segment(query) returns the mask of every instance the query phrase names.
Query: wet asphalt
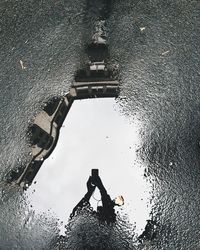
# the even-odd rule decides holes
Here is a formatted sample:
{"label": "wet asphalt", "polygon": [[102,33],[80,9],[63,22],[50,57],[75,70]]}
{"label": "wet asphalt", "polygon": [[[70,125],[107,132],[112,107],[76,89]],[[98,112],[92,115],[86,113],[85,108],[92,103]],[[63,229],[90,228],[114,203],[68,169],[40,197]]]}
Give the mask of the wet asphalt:
{"label": "wet asphalt", "polygon": [[[107,23],[108,31],[108,41],[110,52],[110,63],[119,68],[119,77],[121,84],[121,92],[118,101],[122,107],[123,113],[133,119],[137,117],[142,123],[140,131],[143,144],[138,153],[138,157],[144,164],[146,178],[150,180],[154,186],[153,199],[154,208],[152,212],[159,222],[159,232],[156,242],[137,246],[136,249],[180,249],[187,250],[200,249],[199,237],[200,217],[199,207],[200,149],[199,145],[200,135],[200,89],[199,85],[200,47],[200,4],[199,0],[187,1],[182,0],[123,1],[111,1],[111,12]],[[97,9],[92,7],[88,12],[88,3],[84,1],[29,1],[0,1],[0,97],[1,103],[0,110],[1,118],[0,152],[1,174],[2,180],[9,169],[22,162],[29,161],[26,137],[26,129],[32,118],[39,112],[44,101],[55,95],[61,95],[67,92],[74,76],[74,72],[83,66],[85,61],[84,47],[90,39],[92,32]],[[54,235],[56,225],[53,221],[45,224],[45,218],[37,218],[29,214],[19,195],[11,195],[9,190],[7,199],[2,194],[0,222],[5,226],[1,229],[0,240],[2,249],[28,249],[26,245],[31,244],[30,249],[50,249],[51,241]],[[26,225],[22,217],[26,211],[32,218],[32,224]]]}

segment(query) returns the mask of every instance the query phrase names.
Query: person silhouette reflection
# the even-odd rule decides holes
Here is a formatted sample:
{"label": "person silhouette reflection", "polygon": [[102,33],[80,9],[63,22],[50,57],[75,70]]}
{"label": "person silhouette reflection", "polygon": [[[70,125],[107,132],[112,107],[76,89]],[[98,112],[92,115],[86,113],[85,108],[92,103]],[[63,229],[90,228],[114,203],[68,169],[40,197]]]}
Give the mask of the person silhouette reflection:
{"label": "person silhouette reflection", "polygon": [[115,200],[111,200],[110,196],[108,194],[101,180],[101,179],[98,175],[96,176],[90,176],[87,182],[87,192],[83,198],[80,201],[74,208],[70,216],[70,218],[72,218],[81,210],[85,207],[90,205],[89,201],[91,197],[94,192],[96,187],[99,189],[101,196],[102,206],[97,206],[97,211],[93,211],[93,212],[101,222],[105,222],[109,224],[114,223],[116,220],[116,215],[115,211],[114,206],[119,206],[124,204],[124,200],[122,196],[118,196]]}

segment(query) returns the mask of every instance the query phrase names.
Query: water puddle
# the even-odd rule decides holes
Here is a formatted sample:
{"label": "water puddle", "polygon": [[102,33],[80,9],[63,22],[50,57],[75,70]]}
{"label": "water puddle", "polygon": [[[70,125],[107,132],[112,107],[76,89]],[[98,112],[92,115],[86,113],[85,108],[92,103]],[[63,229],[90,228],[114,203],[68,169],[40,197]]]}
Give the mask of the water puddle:
{"label": "water puddle", "polygon": [[[47,160],[43,164],[32,184],[27,191],[29,199],[36,213],[42,213],[50,210],[55,216],[66,224],[70,214],[75,206],[85,194],[87,190],[86,185],[88,178],[91,174],[91,168],[99,169],[99,174],[108,193],[113,199],[119,195],[123,196],[125,202],[124,205],[118,208],[119,213],[127,215],[131,223],[135,224],[136,228],[136,233],[140,234],[144,230],[150,211],[149,201],[151,190],[151,186],[144,177],[144,168],[137,157],[136,153],[141,144],[140,132],[142,124],[135,118],[133,122],[126,116],[122,115],[120,108],[114,98],[76,100],[73,104],[65,120],[61,129],[59,139],[56,148]],[[97,189],[90,200],[91,205],[95,210],[101,199],[101,195]],[[64,234],[64,227],[61,226],[61,234]]]}

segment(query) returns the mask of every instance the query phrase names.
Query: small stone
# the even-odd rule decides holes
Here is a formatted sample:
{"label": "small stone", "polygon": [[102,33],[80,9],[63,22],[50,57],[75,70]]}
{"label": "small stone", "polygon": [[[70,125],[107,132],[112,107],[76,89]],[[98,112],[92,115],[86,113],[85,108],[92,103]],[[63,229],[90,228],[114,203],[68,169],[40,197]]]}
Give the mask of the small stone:
{"label": "small stone", "polygon": [[146,28],[147,27],[140,27],[140,31],[143,32]]}

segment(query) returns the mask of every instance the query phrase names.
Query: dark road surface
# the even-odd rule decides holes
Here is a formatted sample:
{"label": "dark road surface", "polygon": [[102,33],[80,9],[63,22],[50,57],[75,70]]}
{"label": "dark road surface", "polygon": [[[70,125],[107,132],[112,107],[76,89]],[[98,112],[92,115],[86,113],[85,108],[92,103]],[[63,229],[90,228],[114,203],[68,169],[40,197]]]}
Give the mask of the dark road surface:
{"label": "dark road surface", "polygon": [[[117,0],[112,2],[112,12],[108,22],[111,63],[118,66],[120,71],[121,91],[118,101],[126,115],[132,118],[136,117],[142,122],[141,133],[143,145],[138,152],[138,158],[143,161],[147,178],[152,182],[154,187],[153,208],[152,212],[157,218],[159,222],[159,228],[156,241],[145,244],[138,244],[133,247],[131,242],[114,248],[114,238],[112,238],[109,249],[196,250],[200,249],[200,190],[200,149],[199,145],[200,135],[200,42],[200,0],[145,0],[137,1],[129,0],[123,1]],[[1,128],[0,143],[1,147],[0,158],[2,181],[12,167],[29,161],[26,134],[26,130],[34,115],[40,111],[42,104],[52,96],[61,95],[67,92],[72,81],[75,71],[85,63],[84,47],[90,38],[92,31],[93,13],[88,13],[86,1],[67,1],[51,0],[47,1],[35,0],[8,1],[2,0],[0,6],[0,100]],[[37,216],[30,212],[25,198],[14,188],[7,186],[1,183],[0,225],[0,249],[52,249],[56,247],[53,243],[57,236],[56,221],[45,215]],[[123,222],[125,239],[129,230]],[[118,234],[113,235],[117,240]]]}

